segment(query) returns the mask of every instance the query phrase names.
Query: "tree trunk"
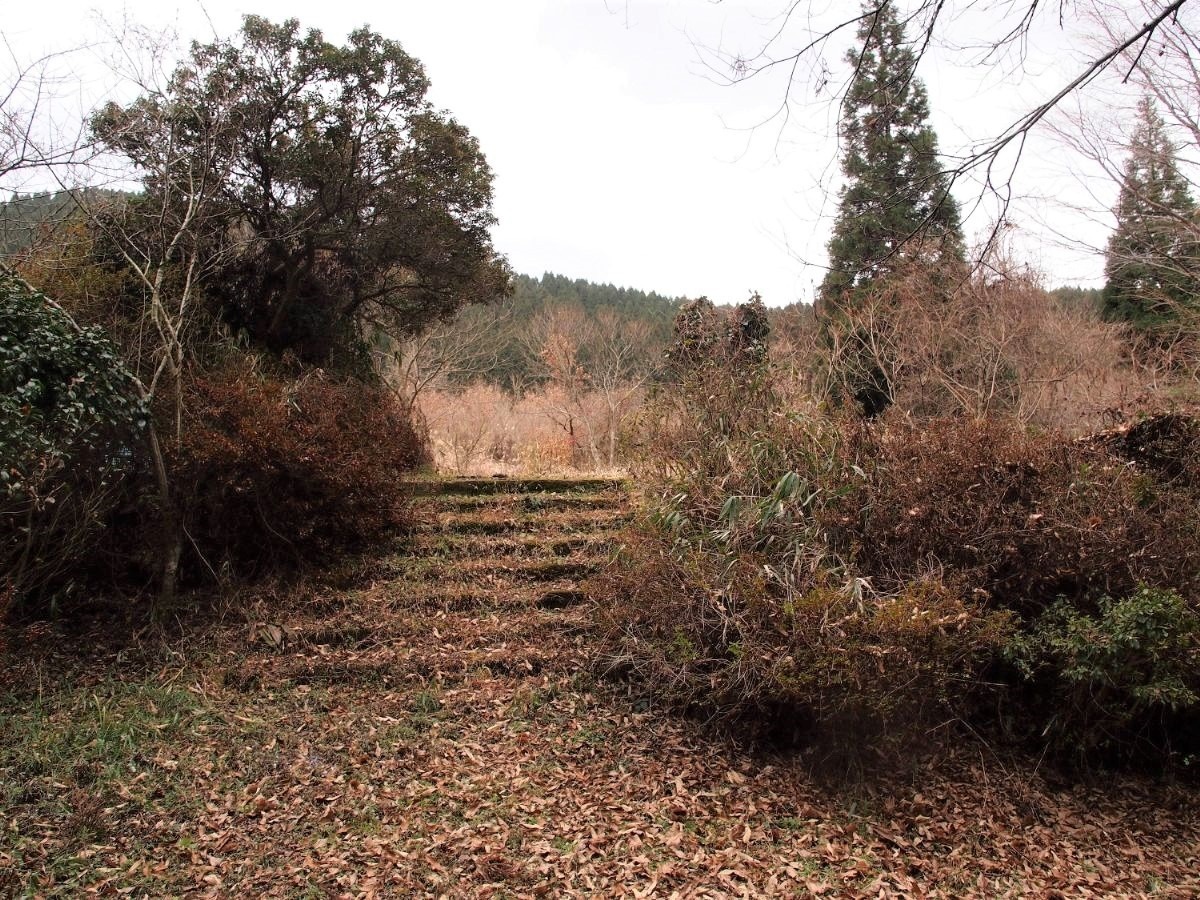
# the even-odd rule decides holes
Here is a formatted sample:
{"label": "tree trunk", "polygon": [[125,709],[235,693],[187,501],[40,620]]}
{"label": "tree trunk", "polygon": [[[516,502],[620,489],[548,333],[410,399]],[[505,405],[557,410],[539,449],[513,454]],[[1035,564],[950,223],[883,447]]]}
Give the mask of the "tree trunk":
{"label": "tree trunk", "polygon": [[160,550],[160,562],[158,604],[160,610],[171,609],[177,596],[178,572],[182,554],[183,541],[182,526],[171,490],[170,482],[155,425],[151,420],[147,427],[147,440],[151,456],[159,498],[162,529],[162,544]]}

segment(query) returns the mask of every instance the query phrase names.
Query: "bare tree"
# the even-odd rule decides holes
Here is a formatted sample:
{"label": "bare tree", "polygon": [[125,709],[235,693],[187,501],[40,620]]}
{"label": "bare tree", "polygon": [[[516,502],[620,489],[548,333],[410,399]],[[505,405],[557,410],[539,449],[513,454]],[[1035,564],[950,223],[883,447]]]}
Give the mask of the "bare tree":
{"label": "bare tree", "polygon": [[1102,322],[1093,308],[1064,302],[1045,291],[1036,272],[1013,261],[1013,254],[998,242],[972,277],[959,283],[952,295],[930,303],[936,274],[916,266],[873,290],[833,328],[820,332],[815,326],[806,330],[811,343],[793,339],[802,358],[823,360],[810,383],[810,393],[818,398],[845,396],[857,384],[879,371],[887,381],[897,414],[917,418],[964,415],[974,418],[1009,417],[1023,423],[1070,428],[1089,427],[1137,398],[1147,386],[1144,377],[1124,366],[1123,327]]}
{"label": "bare tree", "polygon": [[504,336],[511,329],[512,313],[502,305],[467,307],[452,320],[438,323],[404,339],[397,339],[381,328],[376,331],[377,346],[374,355],[380,373],[406,411],[411,414],[418,408],[421,396],[431,388],[442,388],[483,378],[495,369],[505,344]]}
{"label": "bare tree", "polygon": [[583,407],[590,385],[590,378],[582,363],[582,352],[590,337],[592,324],[583,308],[577,304],[546,307],[534,320],[524,340],[526,351],[536,369],[542,373],[545,387],[539,398],[545,413],[566,435],[574,455],[593,448],[590,422]]}
{"label": "bare tree", "polygon": [[[81,114],[62,120],[54,114],[63,104],[75,77],[70,70],[72,60],[83,48],[74,48],[45,54],[33,59],[24,59],[4,34],[0,31],[0,190],[12,190],[14,201],[22,187],[44,188],[53,183],[52,174],[86,161],[92,153]],[[34,229],[26,226],[12,232],[13,220],[21,218],[20,209],[13,207],[5,218],[5,234],[0,234],[0,246],[28,243],[35,238]],[[65,202],[60,210],[64,215],[70,211],[71,203]]]}
{"label": "bare tree", "polygon": [[536,397],[545,414],[565,433],[576,456],[585,456],[597,467],[612,467],[617,463],[619,435],[657,361],[651,329],[646,322],[624,319],[611,310],[603,310],[591,317],[578,305],[549,306],[536,317],[526,339],[527,351],[543,378],[543,387]]}
{"label": "bare tree", "polygon": [[[139,376],[147,404],[158,404],[170,426],[168,437],[176,449],[183,445],[184,377],[189,341],[186,332],[198,308],[197,298],[205,275],[218,267],[220,259],[210,252],[213,242],[207,240],[215,226],[219,194],[228,176],[225,143],[235,138],[228,103],[213,103],[209,93],[202,108],[194,100],[203,94],[183,83],[199,76],[193,71],[179,68],[170,76],[164,67],[170,55],[161,38],[144,31],[131,31],[122,36],[123,57],[113,65],[118,74],[137,88],[144,101],[126,110],[111,103],[92,118],[92,131],[99,145],[112,156],[120,174],[132,169],[146,189],[135,202],[123,203],[115,210],[85,191],[75,191],[77,202],[94,227],[108,237],[140,284],[145,305],[141,320],[154,328]],[[167,481],[157,431],[151,423],[152,453],[160,482],[165,543],[161,589],[164,602],[171,602],[186,532]],[[203,121],[207,127],[198,130],[194,123]]]}
{"label": "bare tree", "polygon": [[64,77],[55,68],[78,51],[70,49],[43,55],[31,60],[23,59],[4,34],[0,33],[0,162],[0,187],[12,187],[14,176],[76,162],[87,147],[82,126],[65,126],[52,118],[50,109],[64,87]]}
{"label": "bare tree", "polygon": [[661,354],[657,353],[649,324],[640,320],[622,320],[613,310],[602,310],[595,318],[592,347],[591,383],[603,404],[605,419],[603,425],[604,453],[608,467],[616,466],[620,434],[633,411],[646,383],[656,368]]}
{"label": "bare tree", "polygon": [[[40,144],[22,137],[38,133],[37,110],[24,107],[20,115],[6,118],[10,135],[4,144],[9,170],[38,167],[68,193],[91,230],[119,255],[140,291],[145,306],[125,336],[125,356],[141,401],[160,415],[147,426],[147,441],[163,521],[160,583],[161,599],[168,605],[174,595],[184,536],[164,456],[164,439],[177,449],[183,442],[184,400],[183,387],[189,340],[187,331],[197,310],[200,285],[206,272],[216,263],[204,246],[217,192],[225,173],[218,166],[221,142],[232,138],[218,126],[225,111],[219,104],[189,109],[186,92],[165,73],[171,50],[164,37],[129,29],[113,42],[120,54],[111,62],[113,73],[148,97],[161,97],[172,90],[172,104],[140,104],[130,112],[111,105],[92,117],[82,138],[72,144]],[[181,151],[184,135],[200,117],[217,124],[204,153]],[[135,177],[144,187],[142,194],[116,197],[95,187],[127,184]],[[36,100],[41,97],[40,69],[30,68],[20,73]],[[169,422],[165,435],[159,428]]]}
{"label": "bare tree", "polygon": [[[1200,89],[1200,19],[1196,7],[1177,10],[1169,20],[1169,26],[1155,34],[1153,42],[1132,47],[1124,51],[1120,67],[1128,73],[1128,80],[1141,92],[1151,94],[1168,121],[1184,134],[1191,146],[1200,148],[1200,124],[1197,100]],[[1140,21],[1153,19],[1160,4],[1147,0],[1117,3],[1112,0],[1096,0],[1089,19],[1099,45],[1117,44],[1121,34],[1135,29]]]}

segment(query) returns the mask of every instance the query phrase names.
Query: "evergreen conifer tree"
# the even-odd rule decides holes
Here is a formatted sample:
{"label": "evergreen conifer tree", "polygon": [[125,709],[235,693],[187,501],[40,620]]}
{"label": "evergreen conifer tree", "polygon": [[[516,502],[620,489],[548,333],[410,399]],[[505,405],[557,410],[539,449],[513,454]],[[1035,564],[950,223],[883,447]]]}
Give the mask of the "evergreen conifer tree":
{"label": "evergreen conifer tree", "polygon": [[1175,149],[1169,140],[1164,123],[1150,98],[1145,96],[1138,106],[1138,123],[1130,143],[1130,151],[1115,212],[1118,223],[1107,245],[1105,273],[1107,281],[1101,299],[1104,316],[1112,321],[1126,321],[1147,331],[1164,325],[1177,317],[1181,307],[1196,305],[1200,247],[1196,243],[1196,204],[1179,169]]}
{"label": "evergreen conifer tree", "polygon": [[859,289],[895,270],[902,262],[917,257],[936,263],[948,260],[962,261],[963,247],[958,206],[949,192],[949,180],[938,163],[936,136],[928,122],[929,106],[926,88],[915,76],[917,57],[891,4],[867,0],[858,32],[858,46],[846,55],[855,73],[844,102],[841,130],[844,143],[843,172],[847,180],[840,194],[840,208],[829,247],[830,267],[819,292],[824,305],[838,307]]}
{"label": "evergreen conifer tree", "polygon": [[887,347],[877,339],[876,328],[855,315],[855,308],[864,302],[868,291],[915,263],[942,269],[946,263],[963,263],[963,245],[958,206],[949,192],[950,180],[939,165],[936,137],[930,125],[927,90],[915,74],[918,59],[890,2],[865,0],[855,47],[846,56],[855,73],[844,100],[841,127],[844,149],[842,168],[846,181],[840,193],[840,208],[829,245],[829,270],[818,292],[824,329],[833,350],[838,383],[869,418],[882,413],[894,400]]}

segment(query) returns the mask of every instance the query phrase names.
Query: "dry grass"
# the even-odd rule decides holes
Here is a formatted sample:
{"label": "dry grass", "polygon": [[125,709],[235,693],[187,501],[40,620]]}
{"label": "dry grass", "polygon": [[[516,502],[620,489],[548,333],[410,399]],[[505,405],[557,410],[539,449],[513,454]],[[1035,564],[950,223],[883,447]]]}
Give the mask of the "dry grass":
{"label": "dry grass", "polygon": [[625,472],[619,454],[610,454],[610,429],[619,428],[600,391],[572,398],[553,385],[528,391],[519,397],[488,383],[475,383],[457,390],[440,389],[423,392],[419,404],[428,428],[435,466],[439,472],[463,476],[519,475],[530,476],[586,473],[619,476]]}

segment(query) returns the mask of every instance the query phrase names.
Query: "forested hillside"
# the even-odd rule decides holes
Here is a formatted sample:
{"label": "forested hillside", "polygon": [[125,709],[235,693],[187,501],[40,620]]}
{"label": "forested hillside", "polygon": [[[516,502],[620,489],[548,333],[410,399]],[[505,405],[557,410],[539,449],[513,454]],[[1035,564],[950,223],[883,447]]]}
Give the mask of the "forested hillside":
{"label": "forested hillside", "polygon": [[502,305],[501,327],[494,332],[498,340],[495,368],[485,376],[488,381],[505,388],[522,387],[541,379],[544,373],[538,362],[537,333],[549,315],[569,310],[594,323],[603,320],[602,331],[636,322],[644,329],[644,340],[650,346],[663,350],[670,341],[673,318],[684,301],[628,287],[619,287],[547,272],[540,277],[517,275],[513,281],[513,294]]}
{"label": "forested hillside", "polygon": [[549,304],[575,303],[591,315],[603,309],[611,309],[626,319],[641,319],[651,323],[665,338],[669,338],[672,322],[681,302],[678,298],[668,298],[654,292],[648,292],[628,287],[618,287],[610,284],[594,283],[582,278],[572,279],[566,276],[548,272],[539,278],[519,274],[514,280],[514,292],[510,304],[517,319],[531,316],[539,309]]}
{"label": "forested hillside", "polygon": [[0,256],[9,257],[13,254],[29,247],[37,241],[39,235],[68,219],[76,210],[76,204],[67,192],[42,192],[27,194],[14,194],[8,201],[0,202]]}

